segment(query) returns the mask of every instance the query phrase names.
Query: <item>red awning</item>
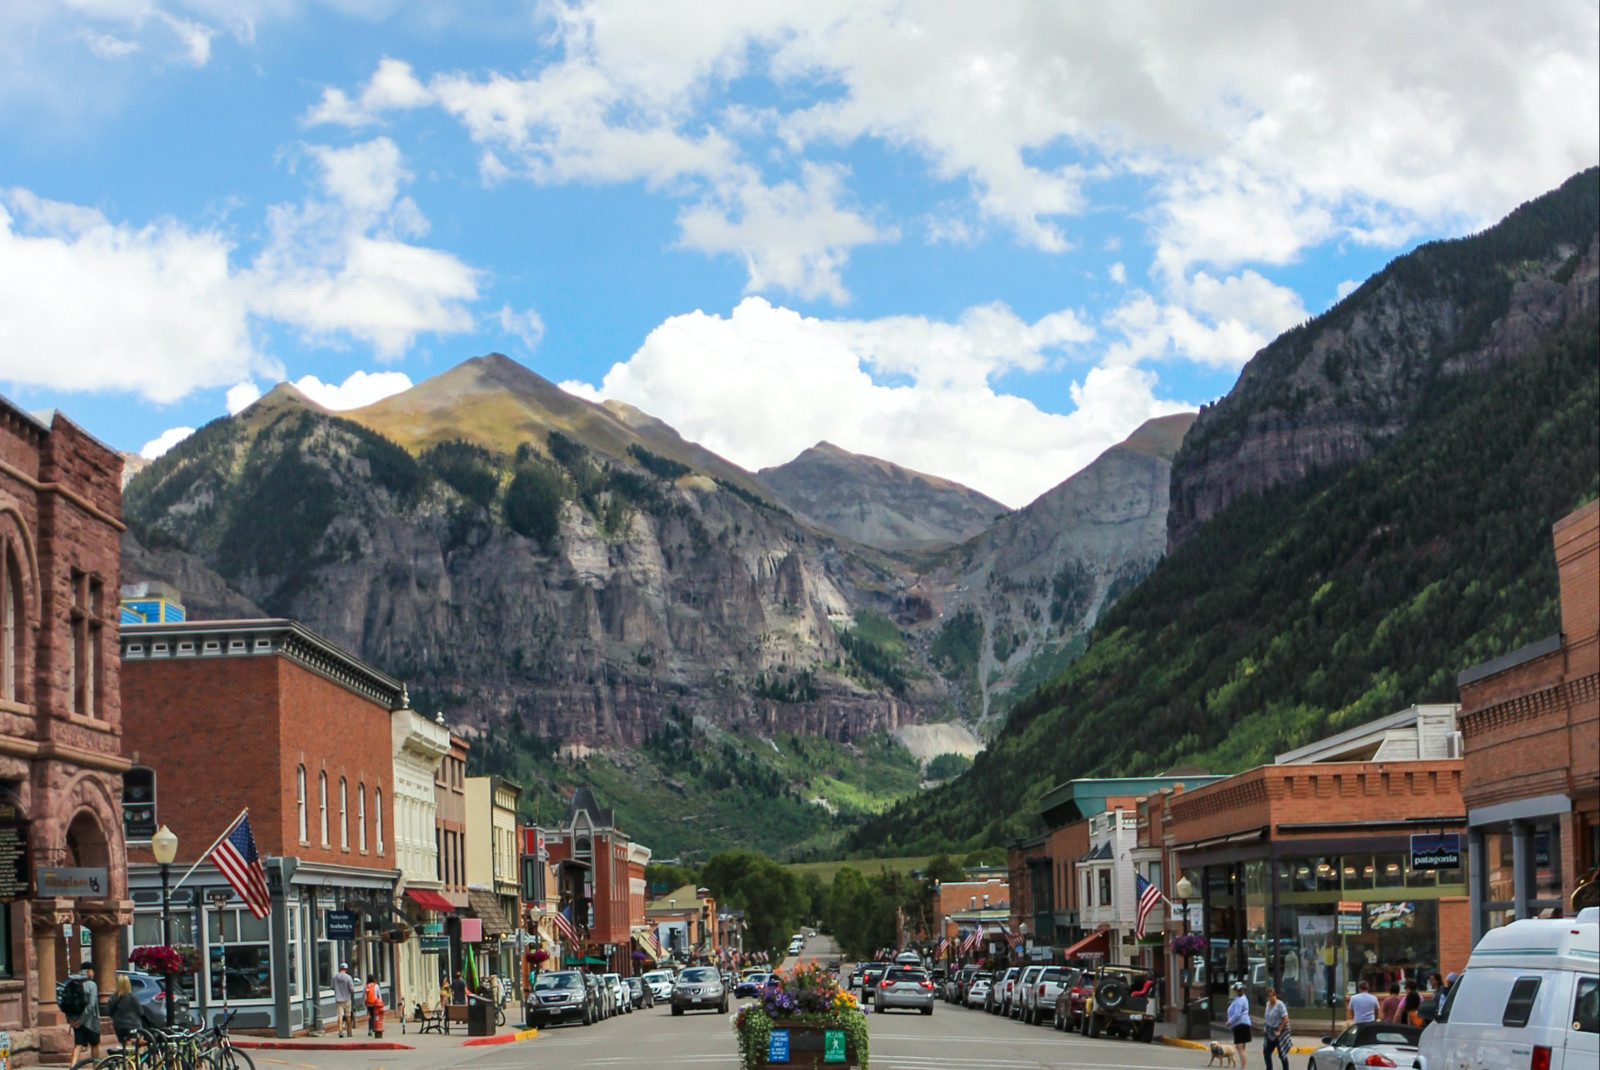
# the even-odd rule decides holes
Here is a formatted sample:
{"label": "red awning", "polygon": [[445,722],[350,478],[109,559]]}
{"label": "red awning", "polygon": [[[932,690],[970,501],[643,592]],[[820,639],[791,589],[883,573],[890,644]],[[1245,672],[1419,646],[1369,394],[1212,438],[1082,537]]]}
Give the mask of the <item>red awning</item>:
{"label": "red awning", "polygon": [[1065,949],[1061,954],[1064,959],[1095,957],[1107,958],[1109,951],[1109,941],[1107,932],[1096,932]]}
{"label": "red awning", "polygon": [[430,889],[408,888],[404,894],[419,906],[427,910],[445,913],[451,913],[456,910],[456,906],[438,892]]}

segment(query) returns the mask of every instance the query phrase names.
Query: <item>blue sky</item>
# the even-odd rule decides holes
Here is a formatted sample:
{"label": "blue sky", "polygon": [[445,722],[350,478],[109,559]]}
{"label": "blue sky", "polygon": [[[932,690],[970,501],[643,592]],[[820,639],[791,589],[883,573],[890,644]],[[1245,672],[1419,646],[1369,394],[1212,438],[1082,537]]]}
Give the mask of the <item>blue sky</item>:
{"label": "blue sky", "polygon": [[1514,16],[1498,3],[1341,5],[1013,4],[596,0],[530,4],[176,0],[0,3],[0,389],[28,408],[60,407],[112,445],[134,451],[172,441],[287,377],[333,408],[366,402],[488,350],[505,351],[580,394],[630,401],[750,468],[781,462],[820,438],[963,481],[1016,506],[1064,478],[1146,419],[1222,395],[1257,348],[1417,242],[1476,229],[1600,157],[1600,27],[1594,2],[1553,2]]}

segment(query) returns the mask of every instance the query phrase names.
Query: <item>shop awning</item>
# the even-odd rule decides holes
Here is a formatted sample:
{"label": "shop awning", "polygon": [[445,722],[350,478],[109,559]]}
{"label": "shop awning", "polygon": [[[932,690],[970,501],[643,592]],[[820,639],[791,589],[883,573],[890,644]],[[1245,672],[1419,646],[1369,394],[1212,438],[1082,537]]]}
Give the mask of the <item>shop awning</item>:
{"label": "shop awning", "polygon": [[608,960],[602,958],[592,957],[569,957],[563,960],[565,966],[572,967],[590,965],[598,965],[602,966],[609,965]]}
{"label": "shop awning", "polygon": [[431,889],[409,888],[405,892],[406,896],[423,909],[444,913],[453,913],[456,909],[454,904],[440,893]]}
{"label": "shop awning", "polygon": [[664,951],[652,933],[647,929],[635,929],[631,934],[633,943],[642,951],[652,959],[659,962],[666,958]]}
{"label": "shop awning", "polygon": [[1074,958],[1107,957],[1109,952],[1109,940],[1107,932],[1096,932],[1063,950],[1061,954],[1064,959],[1069,960]]}
{"label": "shop awning", "polygon": [[484,889],[468,888],[469,907],[475,916],[483,921],[484,937],[497,937],[513,931],[502,905],[494,894]]}

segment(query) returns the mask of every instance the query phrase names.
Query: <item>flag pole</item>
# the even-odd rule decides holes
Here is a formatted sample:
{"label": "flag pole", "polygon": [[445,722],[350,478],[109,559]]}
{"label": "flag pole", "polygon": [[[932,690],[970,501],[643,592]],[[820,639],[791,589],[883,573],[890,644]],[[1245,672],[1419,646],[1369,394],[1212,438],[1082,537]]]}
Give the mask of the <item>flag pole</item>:
{"label": "flag pole", "polygon": [[172,887],[174,891],[183,884],[201,863],[205,861],[218,844],[235,830],[238,825],[248,814],[248,807],[246,807],[235,818],[198,859]]}

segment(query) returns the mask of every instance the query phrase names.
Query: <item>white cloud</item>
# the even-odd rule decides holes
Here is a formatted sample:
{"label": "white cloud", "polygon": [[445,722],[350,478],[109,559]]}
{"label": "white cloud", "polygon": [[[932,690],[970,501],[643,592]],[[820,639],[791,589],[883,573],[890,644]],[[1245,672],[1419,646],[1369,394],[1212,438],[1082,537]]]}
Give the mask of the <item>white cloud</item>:
{"label": "white cloud", "polygon": [[1113,365],[1134,365],[1147,360],[1183,359],[1218,368],[1240,369],[1248,359],[1280,333],[1308,318],[1299,296],[1291,290],[1273,283],[1251,269],[1222,279],[1201,271],[1191,279],[1170,280],[1161,298],[1136,290],[1126,302],[1106,315],[1104,325],[1122,337],[1107,349],[1104,360]]}
{"label": "white cloud", "polygon": [[383,372],[373,373],[357,370],[338,385],[323,382],[311,374],[294,381],[293,385],[312,400],[326,408],[337,411],[358,408],[411,388],[413,384],[409,376],[401,372]]}
{"label": "white cloud", "polygon": [[137,41],[123,39],[108,33],[99,33],[85,29],[76,34],[77,38],[83,41],[93,55],[102,59],[114,59],[130,55],[140,50],[140,45]]}
{"label": "white cloud", "polygon": [[1355,280],[1344,280],[1337,285],[1336,292],[1336,300],[1341,301],[1360,287],[1361,283]]}
{"label": "white cloud", "polygon": [[164,12],[158,12],[159,16],[177,36],[184,47],[187,62],[196,67],[203,67],[209,62],[211,50],[211,40],[216,34],[216,30],[199,22]]}
{"label": "white cloud", "polygon": [[242,266],[233,240],[219,229],[166,219],[139,225],[111,221],[96,209],[48,200],[20,188],[0,193],[0,380],[67,391],[117,390],[168,403],[199,389],[283,376],[280,364],[260,349],[252,334],[258,323],[278,323],[301,329],[310,341],[341,345],[351,338],[369,344],[380,359],[400,357],[420,333],[471,332],[478,272],[453,255],[402,240],[427,228],[414,204],[397,193],[406,176],[393,143],[381,138],[349,149],[310,149],[325,196],[269,209],[266,244]]}
{"label": "white cloud", "polygon": [[545,333],[545,325],[538,312],[530,309],[523,312],[516,312],[508,305],[503,305],[494,318],[503,332],[519,339],[529,351],[537,349]]}
{"label": "white cloud", "polygon": [[782,463],[820,440],[957,480],[1011,505],[1020,505],[1074,473],[1149,417],[1189,408],[1153,397],[1154,375],[1133,367],[1093,367],[1071,388],[1076,410],[1067,416],[1045,412],[1026,399],[994,391],[988,379],[1012,369],[1039,369],[1090,339],[1093,333],[1067,310],[1027,324],[1003,305],[978,306],[951,323],[910,316],[858,321],[816,320],[751,296],[726,317],[699,312],[672,317],[653,330],[630,360],[613,365],[598,388],[582,383],[561,384],[581,397],[622,399],[665,420],[687,436],[751,469]]}
{"label": "white cloud", "polygon": [[1126,269],[1124,264],[1120,262],[1114,262],[1108,270],[1108,277],[1114,282],[1120,285],[1125,285],[1127,280]]}
{"label": "white cloud", "polygon": [[229,415],[235,415],[256,402],[262,395],[262,391],[253,381],[245,380],[228,389],[225,395],[225,406]]}
{"label": "white cloud", "polygon": [[148,460],[154,460],[168,451],[174,446],[194,433],[195,428],[184,426],[179,426],[167,430],[156,438],[146,443],[140,450],[140,456]]}

